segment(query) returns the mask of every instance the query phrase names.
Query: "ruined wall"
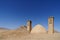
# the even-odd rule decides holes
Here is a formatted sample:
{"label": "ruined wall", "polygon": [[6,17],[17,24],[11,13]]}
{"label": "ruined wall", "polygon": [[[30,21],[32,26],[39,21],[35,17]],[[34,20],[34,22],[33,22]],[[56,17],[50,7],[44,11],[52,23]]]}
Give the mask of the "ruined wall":
{"label": "ruined wall", "polygon": [[32,21],[30,20],[28,20],[27,25],[27,31],[30,32],[31,32],[32,28]]}
{"label": "ruined wall", "polygon": [[49,17],[48,20],[48,34],[53,34],[54,32],[54,17]]}

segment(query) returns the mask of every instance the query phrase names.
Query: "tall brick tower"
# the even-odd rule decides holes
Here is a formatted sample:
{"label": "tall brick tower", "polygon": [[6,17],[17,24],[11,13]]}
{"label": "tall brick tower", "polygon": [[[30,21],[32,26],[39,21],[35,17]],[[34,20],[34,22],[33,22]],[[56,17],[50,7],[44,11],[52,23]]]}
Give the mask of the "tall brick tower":
{"label": "tall brick tower", "polygon": [[30,20],[28,20],[27,25],[27,31],[30,33],[32,29],[32,21]]}
{"label": "tall brick tower", "polygon": [[53,34],[54,32],[54,16],[53,18],[52,16],[48,18],[48,34]]}

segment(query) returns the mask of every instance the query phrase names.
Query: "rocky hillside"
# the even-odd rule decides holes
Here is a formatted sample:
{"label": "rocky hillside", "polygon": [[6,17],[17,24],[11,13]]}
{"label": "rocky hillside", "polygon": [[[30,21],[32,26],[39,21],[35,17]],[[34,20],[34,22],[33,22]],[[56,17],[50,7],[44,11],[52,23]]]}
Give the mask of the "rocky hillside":
{"label": "rocky hillside", "polygon": [[10,37],[21,37],[29,34],[26,29],[26,27],[22,26],[21,27],[15,30],[11,30],[0,33],[0,36],[2,39]]}

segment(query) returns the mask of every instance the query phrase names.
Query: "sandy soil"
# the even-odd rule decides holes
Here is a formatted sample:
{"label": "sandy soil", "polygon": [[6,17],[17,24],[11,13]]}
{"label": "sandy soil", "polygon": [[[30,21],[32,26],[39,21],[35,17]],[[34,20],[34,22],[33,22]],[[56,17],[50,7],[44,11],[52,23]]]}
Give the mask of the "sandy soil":
{"label": "sandy soil", "polygon": [[1,33],[0,34],[0,40],[60,40],[60,33],[55,33],[51,35],[46,33],[47,34],[41,34],[43,33],[36,34],[38,33],[34,34],[28,33],[26,29],[23,27],[21,27],[21,29],[14,30],[10,30],[5,32],[5,31]]}
{"label": "sandy soil", "polygon": [[[25,35],[22,34],[17,35],[19,36],[14,35],[16,36],[9,36],[5,38],[3,37],[4,36],[0,37],[0,40],[60,40],[60,33],[55,33],[51,35],[47,34],[23,34]],[[20,36],[22,35],[23,35],[24,36]]]}

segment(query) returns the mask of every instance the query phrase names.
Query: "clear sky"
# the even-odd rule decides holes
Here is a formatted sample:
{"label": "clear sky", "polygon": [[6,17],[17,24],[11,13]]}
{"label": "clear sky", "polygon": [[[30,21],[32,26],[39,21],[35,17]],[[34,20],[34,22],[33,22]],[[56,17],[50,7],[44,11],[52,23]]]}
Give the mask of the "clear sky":
{"label": "clear sky", "polygon": [[54,22],[55,26],[54,24],[55,30],[56,30],[60,31],[60,1],[58,0],[0,0],[0,27],[9,28],[10,29],[14,29],[20,27],[22,25],[26,25],[27,20],[32,20],[32,24],[33,28],[36,24],[40,24],[43,25],[47,30],[48,26],[48,17],[50,16],[54,16],[55,20],[54,18]]}

